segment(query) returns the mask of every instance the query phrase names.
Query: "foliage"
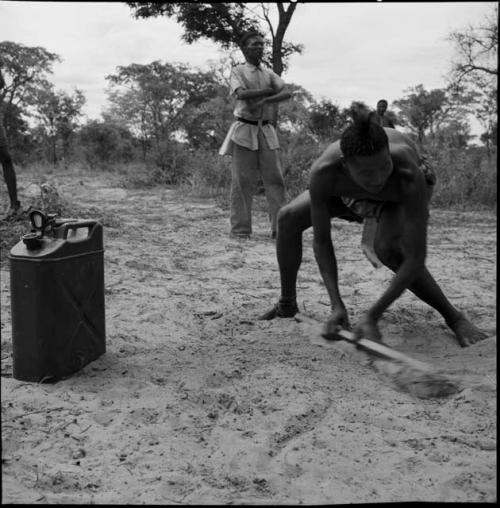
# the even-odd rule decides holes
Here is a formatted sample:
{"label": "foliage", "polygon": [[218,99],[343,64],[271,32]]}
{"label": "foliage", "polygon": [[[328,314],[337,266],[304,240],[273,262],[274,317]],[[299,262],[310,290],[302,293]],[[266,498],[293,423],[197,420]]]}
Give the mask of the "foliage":
{"label": "foliage", "polygon": [[228,48],[231,44],[237,44],[239,40],[246,31],[252,29],[258,29],[258,24],[255,18],[248,16],[247,8],[245,3],[195,3],[165,2],[125,2],[133,9],[135,18],[146,18],[160,16],[174,17],[178,23],[182,25],[184,29],[183,40],[190,44],[204,37],[220,43],[224,48]]}
{"label": "foliage", "polygon": [[468,110],[466,105],[469,101],[471,95],[464,93],[463,89],[451,86],[446,89],[434,89],[429,91],[425,89],[423,85],[419,84],[406,90],[407,96],[393,102],[393,106],[399,110],[397,114],[400,124],[407,127],[417,136],[418,142],[423,145],[428,135],[433,135],[436,130],[447,123],[454,122],[458,126],[459,118],[463,118]]}
{"label": "foliage", "polygon": [[183,188],[187,189],[195,195],[201,197],[214,197],[220,206],[224,208],[228,206],[230,187],[231,164],[230,157],[220,157],[216,151],[205,148],[201,148],[197,150],[190,150],[186,161],[187,165],[187,169],[180,183]]}
{"label": "foliage", "polygon": [[332,141],[340,138],[341,132],[347,127],[349,120],[349,112],[347,108],[341,109],[339,105],[333,103],[328,99],[322,99],[321,101],[313,105],[310,112],[310,117],[309,124],[312,131],[317,137],[319,139],[327,140],[328,139]]}
{"label": "foliage", "polygon": [[56,54],[48,51],[42,47],[31,47],[9,41],[2,41],[0,45],[0,52],[2,67],[2,74],[6,82],[5,87],[0,90],[0,104],[4,104],[8,112],[16,110],[17,116],[7,115],[5,119],[6,128],[11,137],[16,130],[15,122],[20,116],[30,117],[29,107],[37,104],[39,99],[38,94],[40,90],[46,89],[51,86],[47,79],[47,75],[52,73],[52,65],[62,59]]}
{"label": "foliage", "polygon": [[105,167],[116,163],[129,162],[133,160],[135,154],[134,139],[130,132],[124,127],[111,122],[93,120],[83,125],[78,134],[78,144],[81,148],[83,159],[91,166]]}
{"label": "foliage", "polygon": [[20,107],[14,104],[5,103],[2,109],[4,124],[9,144],[9,151],[12,158],[15,162],[23,162],[27,159],[27,155],[32,149],[32,138],[30,134],[28,122],[23,117],[22,111]]}
{"label": "foliage", "polygon": [[72,96],[63,90],[55,91],[52,85],[48,87],[37,91],[36,117],[40,121],[39,125],[45,147],[51,161],[56,164],[60,158],[66,159],[68,157],[70,144],[78,124],[78,119],[82,114],[82,109],[86,101],[84,94],[76,88]]}
{"label": "foliage", "polygon": [[491,152],[491,146],[496,144],[498,108],[498,6],[497,3],[488,14],[483,22],[476,26],[470,25],[463,29],[452,32],[449,37],[455,47],[455,57],[449,75],[451,83],[474,92],[475,115],[485,130],[481,135],[481,139],[486,145],[489,156]]}
{"label": "foliage", "polygon": [[466,209],[495,209],[497,200],[497,182],[496,159],[486,157],[485,147],[457,147],[437,141],[429,144],[427,150],[437,176],[437,180],[432,200],[433,206],[445,208]]}
{"label": "foliage", "polygon": [[208,100],[216,96],[220,88],[215,79],[213,73],[191,70],[187,64],[172,64],[155,61],[147,65],[134,64],[117,68],[117,73],[106,77],[111,85],[109,100],[112,106],[106,111],[107,118],[135,130],[142,140],[145,156],[149,142],[153,147],[153,159],[164,172],[172,171],[172,161],[177,157],[174,151],[176,137],[186,135],[188,128],[184,121],[192,118],[192,111],[198,108]]}
{"label": "foliage", "polygon": [[330,142],[328,141],[322,141],[318,142],[313,136],[305,131],[297,131],[281,139],[281,153],[280,153],[283,171],[286,186],[289,197],[292,199],[307,189],[309,182],[309,175],[312,164]]}
{"label": "foliage", "polygon": [[183,126],[186,138],[190,146],[195,149],[202,148],[210,148],[217,151],[225,137],[227,128],[233,120],[232,110],[234,106],[227,96],[227,90],[220,86],[217,93],[214,97],[208,99],[197,107],[192,107],[187,110],[183,122]]}
{"label": "foliage", "polygon": [[[136,18],[146,18],[160,16],[173,17],[184,29],[183,39],[190,44],[202,38],[207,38],[219,44],[226,49],[238,45],[243,34],[250,29],[259,30],[270,34],[272,48],[270,58],[270,63],[274,71],[280,76],[286,68],[288,58],[295,53],[302,53],[303,47],[299,44],[288,43],[283,39],[297,6],[295,2],[289,3],[286,7],[284,2],[268,3],[260,3],[261,15],[255,13],[255,7],[245,3],[202,3],[156,2],[126,2],[132,10]],[[277,24],[273,23],[270,13],[270,5],[277,10]],[[263,26],[268,29],[264,31]]]}
{"label": "foliage", "polygon": [[465,29],[454,31],[448,37],[454,44],[456,52],[456,56],[452,66],[451,73],[454,81],[459,82],[463,80],[474,80],[481,75],[486,75],[498,77],[498,4],[495,4],[483,23],[476,26],[469,25]]}
{"label": "foliage", "polygon": [[[233,103],[228,94],[228,77],[232,55],[211,63],[208,71],[203,72],[183,63],[164,63],[157,61],[143,65],[134,63],[116,68],[116,72],[108,77],[108,106],[101,119],[79,124],[85,97],[78,89],[71,94],[56,90],[45,78],[58,57],[41,48],[24,48],[23,59],[15,63],[12,58],[19,45],[8,43],[8,86],[11,101],[3,107],[15,162],[52,161],[80,162],[96,171],[112,169],[121,173],[124,186],[174,185],[187,189],[197,195],[213,196],[222,207],[228,206],[230,177],[230,158],[218,156],[218,151],[233,119]],[[398,114],[398,122],[418,141],[433,163],[438,177],[433,204],[448,207],[496,207],[496,90],[484,74],[474,74],[474,83],[467,78],[452,82],[446,88],[429,90],[420,85],[406,89],[406,95],[395,101],[385,115]],[[327,98],[316,100],[308,90],[292,83],[287,85],[294,98],[280,104],[278,126],[281,148],[280,153],[288,194],[291,199],[307,188],[311,165],[328,144],[338,139],[348,123],[349,111]],[[217,12],[211,9],[206,27],[196,23],[208,4],[134,4],[145,12],[177,16],[186,15],[185,36],[190,32],[193,42],[213,30],[212,38],[228,36],[227,48],[234,44],[234,17],[243,16],[238,23],[266,23],[266,16],[270,17],[269,5],[218,4],[226,6]],[[486,147],[470,147],[470,125],[466,116],[473,110],[486,129],[481,138]],[[233,17],[219,27],[214,20],[225,8]],[[15,80],[14,71],[33,80]],[[29,59],[40,55],[40,66]],[[49,173],[45,167],[40,174]]]}
{"label": "foliage", "polygon": [[287,88],[292,95],[292,99],[279,104],[279,112],[277,126],[282,136],[287,136],[300,130],[305,130],[309,132],[309,111],[314,102],[312,95],[306,90],[302,86],[290,83]]}

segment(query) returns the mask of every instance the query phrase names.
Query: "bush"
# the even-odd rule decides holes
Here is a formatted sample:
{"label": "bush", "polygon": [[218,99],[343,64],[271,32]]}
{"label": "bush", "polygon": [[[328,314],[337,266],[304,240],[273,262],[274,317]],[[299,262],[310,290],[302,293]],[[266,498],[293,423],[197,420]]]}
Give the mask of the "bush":
{"label": "bush", "polygon": [[100,122],[94,120],[83,126],[78,135],[79,155],[90,167],[97,167],[106,168],[117,163],[128,162],[132,161],[135,155],[134,141],[131,135],[126,129],[109,122]]}
{"label": "bush", "polygon": [[227,208],[229,204],[229,200],[231,176],[231,158],[227,156],[220,156],[217,150],[213,150],[205,148],[201,148],[195,151],[190,150],[186,159],[186,170],[181,182],[181,186],[199,197],[213,197],[221,208]]}
{"label": "bush", "polygon": [[483,147],[472,147],[459,149],[447,146],[431,147],[429,149],[429,155],[436,174],[437,180],[432,201],[435,206],[446,208],[469,209],[491,209],[496,207],[497,197],[497,189],[496,152],[488,158],[486,151]]}
{"label": "bush", "polygon": [[285,176],[285,180],[287,191],[291,200],[308,188],[310,171],[313,163],[331,141],[317,141],[309,135],[298,132],[287,136],[283,136],[281,153],[283,173]]}

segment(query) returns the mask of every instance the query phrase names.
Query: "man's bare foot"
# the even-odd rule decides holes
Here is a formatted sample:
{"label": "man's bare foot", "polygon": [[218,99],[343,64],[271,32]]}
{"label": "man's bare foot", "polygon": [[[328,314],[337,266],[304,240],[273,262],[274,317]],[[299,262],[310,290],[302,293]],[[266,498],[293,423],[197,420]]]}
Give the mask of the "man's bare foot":
{"label": "man's bare foot", "polygon": [[460,317],[453,322],[447,324],[450,328],[455,334],[455,336],[459,344],[463,347],[467,347],[471,345],[487,338],[488,336],[487,334],[479,329],[468,320],[462,313]]}

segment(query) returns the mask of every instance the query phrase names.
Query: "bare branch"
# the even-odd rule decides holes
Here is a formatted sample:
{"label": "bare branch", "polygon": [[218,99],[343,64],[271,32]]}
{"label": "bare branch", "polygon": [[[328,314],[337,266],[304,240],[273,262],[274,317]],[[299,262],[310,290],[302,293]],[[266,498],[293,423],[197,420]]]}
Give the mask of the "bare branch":
{"label": "bare branch", "polygon": [[267,23],[271,34],[272,39],[274,42],[275,36],[274,28],[271,21],[269,17],[269,6],[262,2],[261,1],[261,6],[263,14],[264,19]]}

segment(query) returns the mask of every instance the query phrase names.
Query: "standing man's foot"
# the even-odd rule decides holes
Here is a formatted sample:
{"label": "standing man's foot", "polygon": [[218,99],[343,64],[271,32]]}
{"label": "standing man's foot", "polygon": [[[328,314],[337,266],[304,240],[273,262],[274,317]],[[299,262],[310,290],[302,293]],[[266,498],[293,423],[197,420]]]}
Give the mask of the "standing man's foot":
{"label": "standing man's foot", "polygon": [[4,221],[5,220],[16,218],[21,216],[24,212],[19,201],[14,205],[11,205],[6,212],[3,217]]}
{"label": "standing man's foot", "polygon": [[298,309],[295,298],[291,299],[280,299],[278,303],[271,309],[265,313],[258,317],[258,320],[270,320],[274,319],[278,317],[283,318],[288,318],[293,316],[298,313]]}
{"label": "standing man's foot", "polygon": [[454,321],[446,323],[453,332],[454,332],[456,340],[463,348],[485,339],[489,336],[486,333],[479,329],[466,318],[464,314],[461,313]]}
{"label": "standing man's foot", "polygon": [[231,237],[229,238],[240,239],[249,239],[251,235],[249,234],[251,233],[237,233],[231,232],[229,236]]}

